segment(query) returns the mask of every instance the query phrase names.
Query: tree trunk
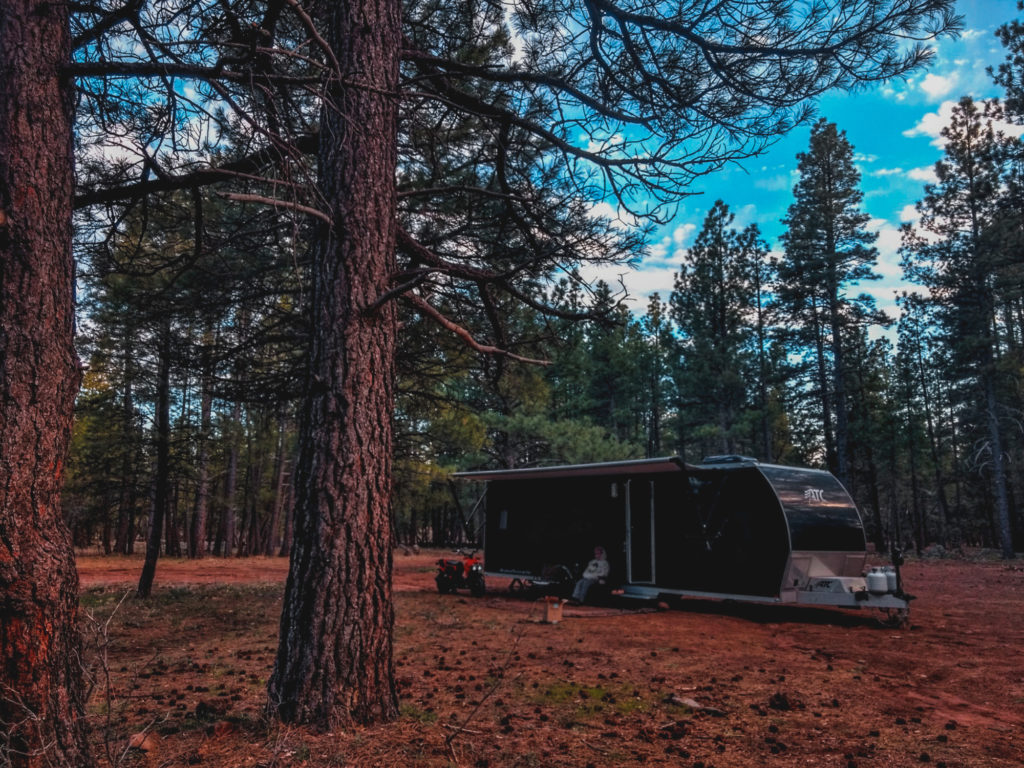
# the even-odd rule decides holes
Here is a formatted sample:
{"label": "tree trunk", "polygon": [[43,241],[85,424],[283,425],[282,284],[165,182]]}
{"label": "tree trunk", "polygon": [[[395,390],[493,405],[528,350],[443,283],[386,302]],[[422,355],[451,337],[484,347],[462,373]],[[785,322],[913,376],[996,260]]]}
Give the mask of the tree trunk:
{"label": "tree trunk", "polygon": [[71,205],[73,186],[71,123],[72,103],[61,69],[69,58],[68,6],[35,0],[4,0],[0,5],[0,344],[0,688],[0,764],[26,768],[53,765],[88,766],[93,764],[85,736],[80,636],[77,625],[78,580],[70,537],[63,520],[59,498],[70,436],[73,404],[81,375],[73,345],[73,265],[71,243]]}
{"label": "tree trunk", "polygon": [[170,505],[170,398],[171,330],[166,321],[160,332],[159,366],[157,388],[156,419],[156,466],[153,502],[144,563],[136,595],[142,599],[150,596],[160,549],[161,536]]}
{"label": "tree trunk", "polygon": [[868,482],[869,504],[872,514],[874,529],[873,539],[878,553],[885,553],[885,537],[878,484],[878,470],[871,448],[869,444],[866,448],[866,458],[868,469]]}
{"label": "tree trunk", "polygon": [[819,314],[819,310],[816,299],[812,299],[813,328],[815,341],[817,381],[820,390],[819,394],[822,416],[822,433],[826,458],[827,468],[835,474],[838,470],[836,454],[832,428],[832,409],[830,389],[828,379],[823,322]]}
{"label": "tree trunk", "polygon": [[241,416],[241,404],[237,402],[233,405],[231,422],[229,429],[229,448],[228,465],[225,480],[225,505],[223,513],[222,530],[222,550],[218,553],[226,558],[232,556],[235,540],[237,520],[237,481],[239,454],[239,440],[238,433]]}
{"label": "tree trunk", "polygon": [[994,377],[992,370],[993,363],[990,359],[983,375],[983,383],[986,405],[985,411],[992,456],[992,475],[995,494],[997,535],[1002,557],[1006,559],[1013,559],[1015,555],[1013,543],[1008,500],[1006,462],[1003,449],[998,411],[999,407],[996,395]]}
{"label": "tree trunk", "polygon": [[287,448],[287,420],[283,414],[278,417],[278,436],[275,456],[273,498],[271,506],[271,512],[265,535],[262,542],[260,554],[271,556],[278,550],[280,537],[279,532],[285,494],[285,484],[288,473]]}
{"label": "tree trunk", "polygon": [[311,723],[323,728],[394,719],[398,708],[394,678],[391,529],[393,374],[397,322],[393,303],[366,311],[389,287],[395,268],[395,234],[398,59],[400,48],[400,3],[395,0],[356,0],[319,5],[319,24],[339,63],[338,79],[331,84],[331,103],[322,109],[318,166],[322,197],[329,205],[334,225],[322,225],[313,257],[312,344],[300,435],[301,452],[296,474],[295,536],[284,600],[277,660],[269,685],[269,708],[285,722]]}
{"label": "tree trunk", "polygon": [[210,448],[212,424],[213,378],[213,365],[211,347],[213,336],[212,323],[208,323],[204,339],[202,370],[201,378],[199,447],[196,470],[197,474],[195,498],[189,538],[189,557],[197,559],[205,557],[205,548],[210,491]]}
{"label": "tree trunk", "polygon": [[839,309],[840,300],[837,280],[830,275],[829,286],[829,322],[831,333],[831,343],[833,358],[833,379],[835,426],[836,474],[842,484],[850,485],[849,427],[847,398],[846,367],[842,335],[843,329]]}
{"label": "tree trunk", "polygon": [[277,554],[282,557],[286,557],[290,556],[293,539],[294,529],[294,504],[293,483],[289,482],[284,485],[282,492],[281,506],[284,519],[283,531],[280,549]]}
{"label": "tree trunk", "polygon": [[950,512],[945,490],[945,479],[942,467],[942,456],[932,413],[931,397],[927,379],[927,370],[923,355],[922,346],[920,342],[916,345],[916,355],[918,382],[921,390],[922,404],[925,418],[930,451],[935,479],[937,499],[942,519],[945,545],[949,547]]}

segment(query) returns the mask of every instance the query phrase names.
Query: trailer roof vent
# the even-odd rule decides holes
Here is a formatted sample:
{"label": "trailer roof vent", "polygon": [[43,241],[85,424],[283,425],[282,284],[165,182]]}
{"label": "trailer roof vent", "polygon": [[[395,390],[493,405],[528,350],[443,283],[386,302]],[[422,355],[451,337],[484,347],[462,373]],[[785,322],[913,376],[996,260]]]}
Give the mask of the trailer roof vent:
{"label": "trailer roof vent", "polygon": [[751,463],[758,464],[757,458],[734,454],[728,454],[724,455],[714,455],[704,457],[701,464],[721,464],[744,463]]}

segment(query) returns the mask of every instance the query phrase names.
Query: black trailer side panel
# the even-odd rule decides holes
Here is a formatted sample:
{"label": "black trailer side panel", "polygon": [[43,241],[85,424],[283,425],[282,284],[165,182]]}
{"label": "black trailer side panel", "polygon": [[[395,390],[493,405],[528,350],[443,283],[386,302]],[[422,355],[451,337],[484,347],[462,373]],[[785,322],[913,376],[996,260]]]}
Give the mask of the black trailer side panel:
{"label": "black trailer side panel", "polygon": [[841,483],[830,473],[818,470],[762,465],[758,467],[771,484],[786,514],[793,551],[816,551],[863,552],[866,547],[865,530],[857,508]]}
{"label": "black trailer side panel", "polygon": [[667,481],[675,485],[675,509],[659,505],[658,528],[658,586],[671,589],[772,597],[779,594],[789,554],[789,541],[782,509],[771,487],[755,466],[703,470],[689,467],[686,474]]}
{"label": "black trailer side panel", "polygon": [[624,576],[625,488],[617,478],[589,477],[571,477],[551,479],[492,480],[488,485],[486,501],[486,566],[488,571],[537,577],[545,576],[550,569],[559,565],[568,567],[575,578],[591,556],[596,545],[604,546],[612,566],[612,578],[620,581]]}

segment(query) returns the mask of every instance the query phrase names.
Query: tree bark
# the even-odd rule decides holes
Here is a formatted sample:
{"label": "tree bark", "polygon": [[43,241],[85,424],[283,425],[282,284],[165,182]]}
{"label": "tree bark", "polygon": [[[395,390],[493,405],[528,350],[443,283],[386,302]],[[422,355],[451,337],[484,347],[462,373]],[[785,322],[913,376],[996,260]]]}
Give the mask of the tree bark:
{"label": "tree bark", "polygon": [[222,544],[223,549],[217,553],[224,557],[232,557],[236,535],[237,519],[237,480],[239,457],[239,435],[241,416],[241,402],[235,402],[233,406],[230,425],[228,465],[225,480],[225,504],[223,513],[222,530],[223,539]]}
{"label": "tree bark", "polygon": [[48,765],[92,766],[85,732],[81,664],[81,640],[77,625],[78,580],[70,537],[61,516],[60,493],[70,436],[73,404],[81,376],[73,344],[73,265],[71,243],[73,177],[71,125],[72,99],[60,72],[70,53],[67,6],[36,0],[4,0],[0,5],[0,346],[0,764],[26,768]]}
{"label": "tree bark", "polygon": [[212,322],[208,322],[204,336],[202,359],[199,446],[196,471],[197,475],[194,506],[189,538],[189,557],[195,559],[203,558],[205,554],[210,490],[210,449],[212,425],[213,377],[213,364],[211,348],[213,337]]}
{"label": "tree bark", "polygon": [[388,289],[395,266],[395,235],[398,60],[400,49],[400,3],[395,0],[356,0],[319,5],[318,24],[338,61],[337,79],[330,83],[329,103],[322,110],[318,163],[322,197],[329,205],[334,225],[322,225],[313,256],[312,343],[300,434],[301,451],[296,473],[295,534],[282,614],[278,654],[269,686],[269,709],[284,721],[306,723],[329,729],[349,724],[391,720],[397,716],[397,695],[394,681],[391,529],[393,374],[397,322],[393,303],[366,311]]}
{"label": "tree bark", "polygon": [[287,448],[287,419],[283,414],[279,414],[277,422],[277,442],[275,456],[273,498],[270,517],[261,546],[260,554],[271,556],[279,549],[281,517],[286,496],[285,487],[288,471]]}
{"label": "tree bark", "polygon": [[170,506],[170,396],[171,330],[168,322],[160,330],[159,363],[156,412],[156,455],[155,489],[144,563],[137,591],[137,597],[146,598],[150,596],[160,549],[161,537]]}

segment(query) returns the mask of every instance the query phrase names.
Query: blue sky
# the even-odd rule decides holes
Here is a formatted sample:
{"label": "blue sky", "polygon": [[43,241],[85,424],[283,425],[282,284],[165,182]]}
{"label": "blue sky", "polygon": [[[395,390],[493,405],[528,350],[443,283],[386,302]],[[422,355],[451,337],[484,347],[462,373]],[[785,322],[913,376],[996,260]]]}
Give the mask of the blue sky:
{"label": "blue sky", "polygon": [[[1016,16],[1016,0],[960,0],[957,11],[964,16],[964,32],[958,40],[944,39],[933,45],[937,52],[930,66],[906,81],[889,82],[858,93],[831,93],[818,101],[817,114],[837,124],[853,145],[864,191],[864,210],[872,216],[871,229],[878,232],[879,272],[883,279],[859,287],[875,296],[880,307],[895,315],[894,294],[903,287],[898,254],[900,224],[913,218],[913,205],[922,195],[924,185],[932,176],[934,163],[943,155],[938,135],[956,101],[966,93],[979,100],[1000,95],[985,69],[1004,60],[1004,50],[994,34],[997,27]],[[772,248],[777,248],[781,222],[792,199],[792,189],[796,179],[796,155],[807,149],[810,132],[809,125],[780,140],[768,153],[700,180],[694,190],[701,194],[688,198],[671,222],[654,233],[649,254],[635,271],[604,272],[600,276],[612,283],[620,272],[631,294],[633,311],[643,314],[649,294],[658,291],[664,300],[672,290],[672,279],[714,200],[721,198],[736,214],[737,229],[756,221]]]}

